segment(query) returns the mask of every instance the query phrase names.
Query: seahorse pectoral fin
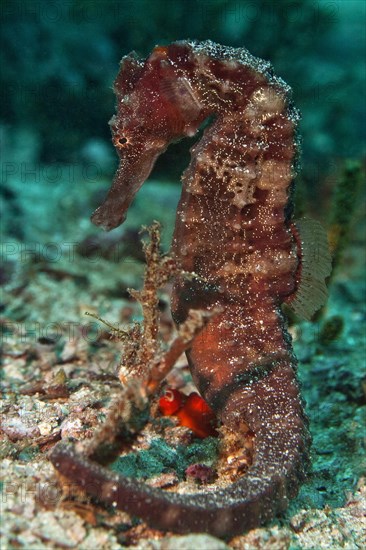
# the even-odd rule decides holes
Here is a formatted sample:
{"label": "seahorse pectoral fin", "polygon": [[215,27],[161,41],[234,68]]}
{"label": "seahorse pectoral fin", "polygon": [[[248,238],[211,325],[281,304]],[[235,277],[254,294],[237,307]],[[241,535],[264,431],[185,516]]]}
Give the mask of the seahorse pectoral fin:
{"label": "seahorse pectoral fin", "polygon": [[306,320],[310,320],[314,313],[326,303],[327,295],[326,279],[331,274],[331,265],[332,261],[326,232],[322,226],[317,220],[307,219],[300,219],[293,224],[292,230],[298,245],[299,266],[297,277],[297,288],[294,294],[288,297],[286,302],[296,315]]}

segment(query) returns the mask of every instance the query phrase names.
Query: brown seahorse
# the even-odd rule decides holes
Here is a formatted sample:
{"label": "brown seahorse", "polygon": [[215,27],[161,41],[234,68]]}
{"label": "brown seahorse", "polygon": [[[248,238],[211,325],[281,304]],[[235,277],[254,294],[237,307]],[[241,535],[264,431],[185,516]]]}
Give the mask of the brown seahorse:
{"label": "brown seahorse", "polygon": [[[142,518],[155,528],[180,532],[208,532],[221,537],[232,536],[264,523],[286,507],[289,499],[295,496],[305,476],[310,439],[296,375],[296,363],[280,306],[284,301],[308,317],[325,299],[324,277],[328,274],[329,257],[319,225],[310,226],[302,222],[303,230],[318,247],[319,258],[310,258],[292,221],[291,195],[298,156],[297,122],[300,116],[289,100],[290,88],[273,74],[270,64],[252,56],[246,50],[221,46],[210,41],[201,43],[183,41],[156,48],[145,61],[138,60],[134,54],[124,57],[115,84],[118,101],[117,114],[111,121],[114,142],[120,157],[120,164],[112,187],[103,205],[94,212],[93,221],[109,230],[121,224],[134,195],[148,176],[156,159],[170,143],[185,136],[193,136],[209,116],[213,119],[192,151],[192,161],[182,177],[183,188],[178,210],[172,249],[182,272],[192,272],[191,278],[177,277],[173,289],[172,312],[177,325],[185,320],[190,309],[220,309],[195,339],[187,356],[193,378],[202,395],[226,426],[238,432],[247,425],[255,435],[255,449],[253,463],[246,475],[228,487],[203,494],[181,495],[152,488],[138,481],[121,477],[95,463],[88,462],[67,446],[56,446],[50,458],[60,473],[82,485],[91,484],[90,492],[101,500]],[[320,268],[313,273],[310,266],[317,261]],[[310,286],[312,298],[305,295]]]}

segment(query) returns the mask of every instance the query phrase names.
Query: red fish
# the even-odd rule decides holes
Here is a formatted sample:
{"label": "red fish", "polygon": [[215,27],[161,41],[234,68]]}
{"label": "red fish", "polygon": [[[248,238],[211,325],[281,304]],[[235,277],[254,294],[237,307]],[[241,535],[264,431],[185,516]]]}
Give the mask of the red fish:
{"label": "red fish", "polygon": [[178,390],[169,388],[159,400],[159,408],[163,415],[168,416],[175,415],[179,420],[180,425],[185,426],[191,429],[197,437],[204,438],[210,436],[218,436],[215,426],[216,417],[213,411],[199,394],[194,392],[187,396]]}
{"label": "red fish", "polygon": [[178,390],[170,388],[165,391],[163,396],[159,400],[159,408],[161,412],[164,416],[168,416],[175,415],[179,409],[183,406],[187,396]]}

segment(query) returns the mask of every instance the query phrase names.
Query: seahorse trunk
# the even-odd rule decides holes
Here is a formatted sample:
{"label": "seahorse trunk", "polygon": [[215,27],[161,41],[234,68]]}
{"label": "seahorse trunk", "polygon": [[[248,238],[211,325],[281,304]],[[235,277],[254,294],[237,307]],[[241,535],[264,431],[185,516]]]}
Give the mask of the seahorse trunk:
{"label": "seahorse trunk", "polygon": [[[295,241],[290,227],[291,211],[291,188],[294,171],[295,139],[295,117],[291,115],[282,89],[260,82],[244,101],[240,98],[232,112],[222,111],[192,151],[192,160],[183,177],[182,197],[179,205],[173,242],[173,250],[183,270],[195,274],[189,279],[180,278],[175,284],[172,302],[173,316],[178,324],[184,321],[190,308],[222,309],[221,313],[213,317],[194,341],[191,349],[187,354],[193,378],[202,395],[221,418],[223,423],[237,432],[245,423],[255,434],[255,452],[253,464],[244,478],[228,490],[228,499],[232,504],[227,513],[227,533],[240,525],[247,528],[261,523],[286,507],[288,499],[294,496],[304,478],[304,468],[308,461],[309,437],[296,377],[296,363],[279,304],[295,291],[295,276],[299,261]],[[213,519],[210,529],[215,529]]]}
{"label": "seahorse trunk", "polygon": [[[179,205],[173,242],[173,251],[182,270],[193,274],[189,277],[180,277],[175,283],[172,299],[172,314],[178,325],[185,320],[189,310],[194,308],[221,309],[221,313],[213,317],[194,342],[188,355],[194,380],[205,399],[219,413],[224,410],[227,398],[240,387],[245,391],[252,386],[251,395],[255,395],[256,383],[264,379],[280,364],[290,365],[295,363],[280,306],[284,299],[294,292],[298,261],[297,247],[290,225],[290,190],[292,182],[294,147],[294,125],[288,125],[280,131],[278,121],[276,137],[269,137],[267,127],[272,118],[289,117],[284,99],[279,90],[267,88],[263,94],[267,99],[269,113],[263,113],[265,103],[261,103],[260,113],[256,112],[251,101],[233,113],[222,113],[205,133],[201,141],[192,148],[192,160],[183,177],[182,197]],[[258,89],[251,94],[258,98]]]}

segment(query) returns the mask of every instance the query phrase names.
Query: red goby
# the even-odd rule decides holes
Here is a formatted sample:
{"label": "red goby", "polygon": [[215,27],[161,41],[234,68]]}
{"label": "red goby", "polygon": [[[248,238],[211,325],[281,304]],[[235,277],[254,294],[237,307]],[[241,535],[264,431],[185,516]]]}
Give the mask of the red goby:
{"label": "red goby", "polygon": [[218,432],[215,428],[216,417],[213,411],[198,393],[194,392],[187,396],[178,390],[168,388],[163,396],[159,400],[159,406],[160,412],[166,416],[176,416],[180,425],[190,428],[197,437],[204,438],[210,436],[217,436]]}
{"label": "red goby", "polygon": [[[221,308],[195,339],[187,355],[193,378],[201,394],[224,424],[237,432],[249,428],[255,435],[254,463],[240,480],[225,488],[192,495],[165,492],[117,475],[95,463],[85,461],[72,448],[62,445],[54,447],[50,460],[62,474],[82,486],[101,500],[142,518],[155,528],[183,533],[204,531],[220,537],[229,537],[264,523],[286,508],[289,499],[295,496],[305,476],[310,439],[296,375],[296,362],[280,305],[291,301],[307,316],[325,299],[324,279],[329,269],[323,265],[311,280],[308,262],[302,260],[302,242],[292,220],[291,194],[297,165],[298,145],[296,130],[299,115],[289,100],[290,88],[273,74],[270,64],[254,57],[244,49],[225,47],[208,41],[201,43],[185,41],[155,48],[147,60],[140,60],[133,54],[124,57],[115,84],[118,101],[117,114],[111,121],[114,142],[120,157],[120,165],[106,200],[94,213],[93,222],[109,230],[122,223],[132,199],[149,174],[157,157],[175,140],[195,134],[207,118],[212,117],[200,140],[191,150],[191,161],[182,178],[183,188],[178,210],[172,250],[182,271],[193,273],[189,278],[180,275],[175,281],[172,300],[173,317],[178,325],[185,320],[190,309]],[[300,291],[301,279],[305,272],[308,286],[313,284],[313,303],[308,308],[304,290]],[[318,252],[326,254],[323,236],[319,237],[321,244]],[[312,234],[314,242],[321,230],[317,226]]]}

